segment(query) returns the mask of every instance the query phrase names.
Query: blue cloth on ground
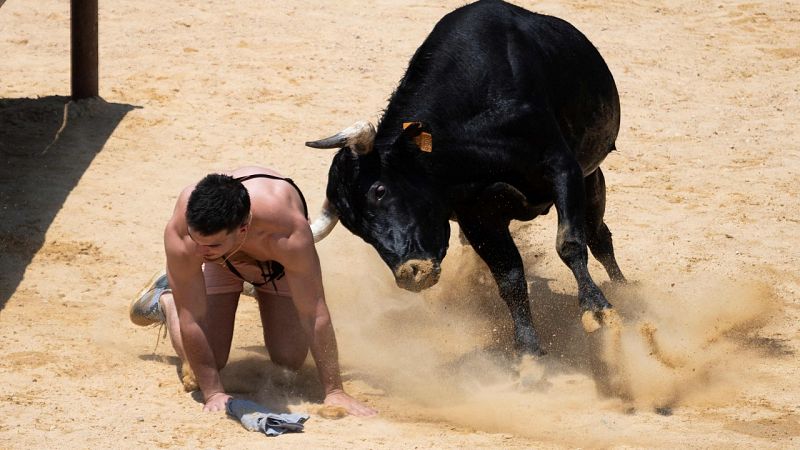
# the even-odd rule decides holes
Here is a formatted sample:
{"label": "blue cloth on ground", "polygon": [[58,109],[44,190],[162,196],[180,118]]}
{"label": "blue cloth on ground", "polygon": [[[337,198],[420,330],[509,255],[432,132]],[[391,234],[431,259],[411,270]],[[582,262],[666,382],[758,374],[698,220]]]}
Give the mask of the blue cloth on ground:
{"label": "blue cloth on ground", "polygon": [[277,436],[287,432],[302,432],[304,428],[304,424],[310,416],[306,414],[276,414],[271,412],[266,408],[250,400],[238,399],[232,399],[227,402],[226,409],[227,413],[232,416],[237,417],[245,428],[250,431],[260,431],[264,433],[268,436]]}

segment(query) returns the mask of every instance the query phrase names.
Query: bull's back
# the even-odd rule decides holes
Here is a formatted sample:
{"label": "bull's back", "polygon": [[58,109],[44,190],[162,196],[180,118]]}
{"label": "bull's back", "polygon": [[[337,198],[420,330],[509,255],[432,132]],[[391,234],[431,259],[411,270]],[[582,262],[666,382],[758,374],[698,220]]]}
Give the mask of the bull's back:
{"label": "bull's back", "polygon": [[612,75],[599,53],[583,34],[567,22],[550,16],[540,15],[501,1],[483,0],[456,10],[443,18],[413,56],[407,72],[392,99],[383,120],[401,122],[409,117],[430,123],[439,140],[453,152],[472,152],[481,150],[463,141],[475,136],[506,136],[514,145],[508,145],[509,159],[536,160],[552,133],[559,133],[584,168],[593,170],[612,148],[619,126],[619,102]]}

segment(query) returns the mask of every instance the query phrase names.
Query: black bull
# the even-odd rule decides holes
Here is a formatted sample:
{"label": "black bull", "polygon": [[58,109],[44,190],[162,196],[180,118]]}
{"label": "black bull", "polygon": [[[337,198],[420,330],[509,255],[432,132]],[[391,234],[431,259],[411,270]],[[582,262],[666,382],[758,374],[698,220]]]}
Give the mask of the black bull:
{"label": "black bull", "polygon": [[613,310],[587,270],[587,245],[615,282],[625,281],[614,256],[611,234],[604,221],[605,186],[600,164],[614,148],[620,121],[619,99],[613,78],[601,55],[582,33],[563,20],[533,13],[505,2],[484,0],[446,14],[415,53],[376,130],[371,124],[362,121],[329,138],[306,144],[318,148],[340,148],[331,165],[322,220],[315,223],[315,234],[324,236],[338,219],[352,232],[371,244],[394,273],[399,286],[416,292],[435,284],[449,243],[449,220],[456,220],[471,245],[488,266],[511,313],[515,327],[515,344],[521,352],[543,354],[532,321],[523,264],[508,228],[511,220],[529,220],[546,213],[554,204],[558,215],[557,252],[576,277],[584,324],[592,332]]}

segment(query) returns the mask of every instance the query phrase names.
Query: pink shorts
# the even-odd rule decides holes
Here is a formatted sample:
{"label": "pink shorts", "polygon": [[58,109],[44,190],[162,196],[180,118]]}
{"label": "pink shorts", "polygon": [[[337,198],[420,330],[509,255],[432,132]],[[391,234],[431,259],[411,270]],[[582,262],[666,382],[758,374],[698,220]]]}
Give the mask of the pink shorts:
{"label": "pink shorts", "polygon": [[[203,270],[207,295],[211,295],[233,293],[241,293],[243,289],[243,280],[238,277],[227,268],[216,263],[203,263]],[[285,277],[274,281],[274,285],[270,282],[258,287],[254,286],[258,294],[273,295],[291,298],[291,292]],[[247,281],[260,283],[264,282],[261,270],[256,264],[247,264],[239,262],[233,264],[239,272]]]}

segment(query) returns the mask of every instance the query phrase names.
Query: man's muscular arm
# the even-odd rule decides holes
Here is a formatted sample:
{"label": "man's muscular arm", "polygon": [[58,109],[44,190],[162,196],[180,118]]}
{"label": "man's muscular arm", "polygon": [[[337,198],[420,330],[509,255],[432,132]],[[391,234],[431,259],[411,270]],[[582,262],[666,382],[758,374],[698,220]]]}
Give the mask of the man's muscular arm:
{"label": "man's muscular arm", "polygon": [[286,238],[280,238],[276,244],[279,250],[300,322],[310,344],[310,350],[316,364],[320,380],[325,390],[326,396],[325,403],[344,407],[351,414],[362,416],[375,415],[376,411],[360,403],[344,392],[340,375],[336,339],[329,312],[324,295],[320,264],[308,223],[300,218],[293,228],[293,232]]}
{"label": "man's muscular arm", "polygon": [[202,261],[188,249],[185,241],[189,236],[182,236],[181,230],[185,228],[182,216],[185,210],[185,195],[176,206],[175,214],[166,227],[164,237],[168,279],[173,295],[180,325],[181,338],[186,358],[194,373],[205,400],[204,410],[209,411],[223,410],[228,397],[221,382],[215,358],[207,336],[206,318],[207,302],[204,279],[202,271]]}

